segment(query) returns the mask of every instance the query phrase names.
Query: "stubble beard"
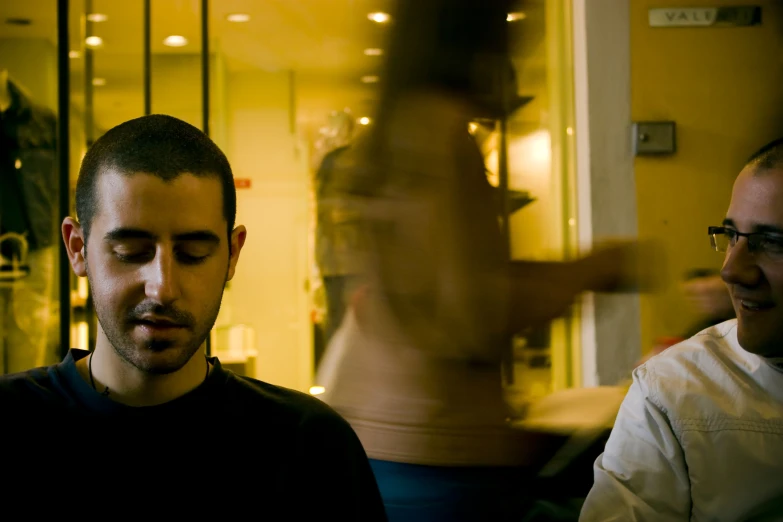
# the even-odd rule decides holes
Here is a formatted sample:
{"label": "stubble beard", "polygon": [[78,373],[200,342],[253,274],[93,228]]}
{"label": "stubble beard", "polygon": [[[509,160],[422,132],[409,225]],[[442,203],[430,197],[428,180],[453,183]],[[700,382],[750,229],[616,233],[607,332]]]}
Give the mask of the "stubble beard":
{"label": "stubble beard", "polygon": [[[178,354],[171,362],[163,366],[149,364],[142,353],[149,352],[161,352],[166,350],[177,349],[171,341],[151,341],[140,347],[134,341],[131,335],[135,325],[124,318],[112,317],[107,317],[99,301],[95,299],[95,295],[93,291],[93,299],[99,324],[115,353],[126,363],[144,373],[155,375],[163,375],[173,373],[183,368],[199,350],[209,336],[218,316],[228,274],[223,285],[219,297],[211,308],[203,321],[195,323],[189,327],[193,333],[186,344],[178,349]],[[91,288],[95,288],[88,270],[87,278]]]}

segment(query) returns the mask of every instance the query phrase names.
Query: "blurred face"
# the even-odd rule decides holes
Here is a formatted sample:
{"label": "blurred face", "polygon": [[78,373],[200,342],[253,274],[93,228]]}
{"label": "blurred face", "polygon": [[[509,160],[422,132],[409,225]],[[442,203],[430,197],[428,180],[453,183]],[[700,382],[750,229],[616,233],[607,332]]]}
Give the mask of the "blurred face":
{"label": "blurred face", "polygon": [[[738,340],[745,350],[766,357],[783,357],[783,259],[760,252],[749,252],[747,238],[741,237],[727,252],[721,275],[728,287],[738,319]],[[735,183],[725,225],[742,233],[765,232],[771,239],[783,241],[783,170],[767,170],[759,173],[751,169],[746,169],[740,174]]]}
{"label": "blurred face", "polygon": [[[204,342],[217,317],[225,283],[232,278],[244,237],[244,227],[237,228],[229,239],[226,235],[227,224],[223,214],[222,187],[218,178],[182,174],[170,183],[148,174],[124,175],[109,171],[98,177],[97,190],[98,210],[92,221],[84,269],[89,279],[98,319],[107,338],[120,357],[143,372],[158,374],[172,373],[183,367]],[[229,241],[233,247],[229,256]],[[73,265],[79,275],[79,266]]]}

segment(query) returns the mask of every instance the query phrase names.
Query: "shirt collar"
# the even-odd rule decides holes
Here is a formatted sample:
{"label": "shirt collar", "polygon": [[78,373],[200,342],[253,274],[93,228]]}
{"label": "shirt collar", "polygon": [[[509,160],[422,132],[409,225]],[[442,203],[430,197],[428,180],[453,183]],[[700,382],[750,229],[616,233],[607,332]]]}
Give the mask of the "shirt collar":
{"label": "shirt collar", "polygon": [[765,362],[775,370],[783,374],[783,357],[779,357],[769,358],[761,357]]}
{"label": "shirt collar", "polygon": [[115,402],[94,389],[81,375],[76,366],[77,361],[88,356],[90,352],[85,350],[71,349],[63,361],[56,366],[56,370],[66,383],[76,401],[82,407],[97,414],[140,414],[158,412],[165,412],[180,406],[212,396],[220,391],[229,377],[229,372],[223,369],[217,357],[208,358],[213,367],[205,382],[193,390],[184,395],[169,402],[157,406],[139,407],[132,407]]}

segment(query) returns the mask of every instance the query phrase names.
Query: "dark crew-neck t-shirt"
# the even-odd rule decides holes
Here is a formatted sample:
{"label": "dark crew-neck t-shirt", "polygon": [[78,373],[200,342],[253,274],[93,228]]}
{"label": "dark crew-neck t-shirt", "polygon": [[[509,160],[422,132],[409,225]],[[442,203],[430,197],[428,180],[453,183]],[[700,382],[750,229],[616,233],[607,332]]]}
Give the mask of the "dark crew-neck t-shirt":
{"label": "dark crew-neck t-shirt", "polygon": [[[103,498],[132,499],[148,508],[166,506],[181,513],[185,504],[200,514],[219,503],[221,510],[265,514],[264,520],[312,520],[318,519],[361,521],[386,520],[381,499],[364,450],[349,424],[318,398],[234,374],[222,368],[217,358],[209,359],[214,368],[204,382],[186,395],[164,404],[151,407],[128,407],[98,393],[77,371],[76,362],[90,353],[73,349],[60,364],[0,377],[0,468],[7,477],[16,477],[14,484],[22,489],[21,475],[40,474],[29,486],[43,498],[71,484],[89,483]],[[192,495],[205,495],[201,510],[192,504]],[[53,470],[60,475],[53,481]]]}

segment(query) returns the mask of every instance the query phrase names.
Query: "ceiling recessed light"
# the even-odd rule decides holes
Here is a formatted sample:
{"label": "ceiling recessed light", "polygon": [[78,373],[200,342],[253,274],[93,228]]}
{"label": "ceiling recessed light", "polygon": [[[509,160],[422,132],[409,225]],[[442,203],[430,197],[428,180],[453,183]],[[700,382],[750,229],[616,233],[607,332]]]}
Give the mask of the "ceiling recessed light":
{"label": "ceiling recessed light", "polygon": [[163,42],[165,46],[176,47],[182,47],[187,45],[188,41],[184,36],[178,35],[172,35],[165,38]]}
{"label": "ceiling recessed light", "polygon": [[97,78],[93,78],[92,83],[93,86],[104,86],[106,85],[106,81],[104,78],[100,78],[96,77]]}
{"label": "ceiling recessed light", "polygon": [[374,12],[368,14],[368,19],[374,22],[381,24],[389,22],[391,18],[389,14],[384,12]]}
{"label": "ceiling recessed light", "polygon": [[69,51],[69,58],[74,59],[80,58],[81,57],[81,53],[79,51],[73,50],[71,51]]}
{"label": "ceiling recessed light", "polygon": [[87,19],[88,21],[97,23],[104,22],[108,20],[108,16],[106,14],[98,13],[92,13],[87,15]]}
{"label": "ceiling recessed light", "polygon": [[93,48],[101,47],[104,43],[101,37],[97,36],[90,36],[85,39],[85,41],[86,45]]}
{"label": "ceiling recessed light", "polygon": [[327,390],[322,386],[312,386],[309,390],[310,394],[313,395],[319,395],[323,394]]}
{"label": "ceiling recessed light", "polygon": [[364,50],[364,54],[368,56],[380,56],[383,54],[383,50],[379,48],[369,48]]}
{"label": "ceiling recessed light", "polygon": [[371,83],[376,83],[379,81],[379,77],[374,75],[367,75],[369,76],[364,76],[361,78],[361,82],[364,83],[370,84]]}
{"label": "ceiling recessed light", "polygon": [[522,20],[526,18],[526,14],[523,12],[514,12],[508,14],[506,19],[508,22],[512,22]]}
{"label": "ceiling recessed light", "polygon": [[362,117],[357,121],[362,125],[368,125],[371,123],[371,119],[368,117]]}
{"label": "ceiling recessed light", "polygon": [[227,15],[227,21],[231,22],[240,23],[248,22],[250,19],[250,15],[245,13],[236,13]]}

